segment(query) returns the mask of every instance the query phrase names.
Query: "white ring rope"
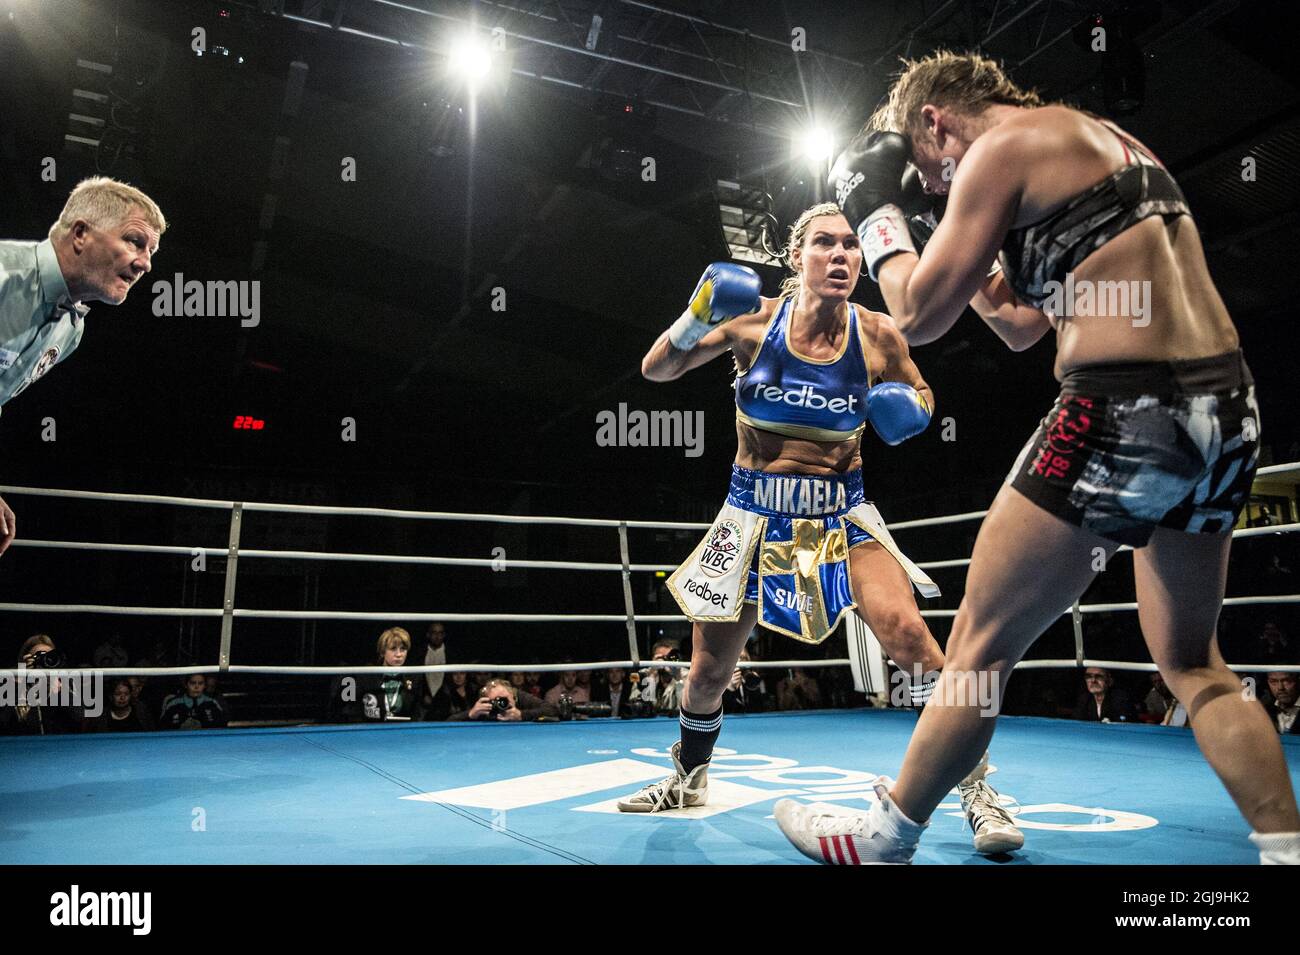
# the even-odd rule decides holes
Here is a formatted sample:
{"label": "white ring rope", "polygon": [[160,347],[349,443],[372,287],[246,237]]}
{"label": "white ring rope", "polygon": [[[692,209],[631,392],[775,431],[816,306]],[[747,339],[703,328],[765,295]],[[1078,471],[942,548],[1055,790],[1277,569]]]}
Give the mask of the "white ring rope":
{"label": "white ring rope", "polygon": [[[633,521],[580,518],[285,504],[0,485],[2,493],[120,503],[155,504],[248,512],[310,514],[492,523],[640,529],[704,530],[709,523]],[[112,615],[215,618],[234,619],[359,620],[394,622],[514,622],[664,623],[685,621],[681,614],[636,615],[629,606],[627,614],[557,614],[389,612],[156,607],[85,604],[64,605],[0,602],[0,610],[35,613],[86,613]],[[13,545],[33,548],[217,557],[555,570],[669,572],[677,565],[497,559],[237,548],[17,539]],[[319,667],[225,665],[160,668],[89,668],[58,671],[68,673],[185,675],[211,672],[305,674],[393,673],[392,667]],[[402,667],[403,673],[492,672],[546,672],[644,666],[643,660],[537,665],[476,664]],[[1074,668],[1095,666],[1119,670],[1156,672],[1154,663],[1079,660],[1021,660],[1016,669]],[[888,524],[891,531],[975,521],[987,515],[988,509]],[[1223,606],[1300,603],[1300,594],[1225,597]],[[748,669],[849,665],[848,659],[752,662],[738,665]],[[1136,611],[1137,602],[1079,604],[1063,611],[1062,615]],[[1300,532],[1300,522],[1233,530],[1233,539]],[[918,562],[923,569],[943,569],[969,566],[971,558]],[[1257,477],[1300,471],[1300,461],[1258,468]],[[1300,666],[1236,665],[1234,669],[1300,672]],[[953,618],[957,610],[920,610],[922,617]],[[41,672],[0,669],[0,674]],[[685,663],[654,664],[687,667]],[[1123,545],[1118,552],[1133,550]]]}
{"label": "white ring rope", "polygon": [[[309,675],[400,674],[417,674],[466,672],[489,673],[590,671],[612,668],[632,670],[665,668],[690,669],[689,661],[646,661],[615,660],[611,661],[550,664],[448,664],[393,667],[376,665],[301,667],[277,665],[232,665],[224,672],[235,673]],[[28,668],[0,668],[0,675],[29,675],[47,673],[55,675],[98,674],[108,677],[121,676],[177,676],[222,672],[218,665],[194,665],[174,667],[99,667],[61,668],[48,670]],[[736,666],[743,669],[813,668],[850,665],[849,658],[764,661],[739,661]]]}

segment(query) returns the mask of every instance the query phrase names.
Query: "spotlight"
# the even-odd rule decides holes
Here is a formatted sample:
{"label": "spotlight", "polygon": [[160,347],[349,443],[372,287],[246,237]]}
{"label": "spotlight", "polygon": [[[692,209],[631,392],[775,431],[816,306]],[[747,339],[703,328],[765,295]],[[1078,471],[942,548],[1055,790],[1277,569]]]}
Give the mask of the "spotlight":
{"label": "spotlight", "polygon": [[463,79],[474,87],[489,75],[492,64],[492,58],[487,45],[479,38],[472,34],[466,34],[455,39],[451,45],[448,66],[448,72],[452,75]]}
{"label": "spotlight", "polygon": [[822,126],[814,126],[804,130],[798,138],[799,150],[802,156],[807,160],[816,164],[824,164],[830,162],[834,145],[834,137],[830,130]]}

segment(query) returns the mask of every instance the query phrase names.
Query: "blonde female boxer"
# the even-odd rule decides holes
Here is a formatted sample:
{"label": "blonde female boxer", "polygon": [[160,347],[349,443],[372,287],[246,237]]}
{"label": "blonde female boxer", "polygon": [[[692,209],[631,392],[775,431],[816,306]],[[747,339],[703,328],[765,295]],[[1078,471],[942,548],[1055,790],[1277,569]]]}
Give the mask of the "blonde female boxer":
{"label": "blonde female boxer", "polygon": [[[1215,641],[1233,526],[1249,493],[1258,456],[1259,409],[1233,324],[1208,272],[1196,226],[1178,185],[1150,151],[1122,129],[1087,113],[1042,101],[1011,83],[997,64],[976,54],[939,53],[907,65],[871,126],[837,162],[831,175],[897,326],[911,344],[935,341],[955,324],[968,303],[1013,350],[1022,350],[1054,330],[1062,394],[1017,459],[979,532],[934,700],[922,713],[897,781],[876,784],[879,800],[869,813],[829,815],[784,800],[775,807],[778,823],[801,851],[817,859],[824,840],[848,843],[861,861],[909,862],[928,819],[948,790],[985,752],[996,723],[953,692],[962,673],[991,677],[1000,690],[1027,649],[1085,590],[1120,544],[1131,544],[1140,624],[1153,659],[1176,697],[1185,703],[1198,745],[1255,832],[1250,836],[1265,863],[1300,863],[1300,818],[1282,750],[1266,716],[1226,666]],[[949,194],[943,218],[918,257],[901,204],[908,202],[900,185],[910,158],[933,192]]]}
{"label": "blonde female boxer", "polygon": [[[721,699],[755,621],[797,639],[819,644],[855,607],[898,666],[908,673],[940,671],[945,659],[917,609],[912,587],[931,597],[939,592],[931,580],[898,550],[874,506],[864,500],[862,435],[867,420],[891,446],[922,431],[929,422],[934,399],[889,317],[848,303],[863,266],[858,238],[837,206],[828,202],[804,211],[791,230],[786,253],[793,271],[777,298],[761,298],[759,277],[747,268],[724,263],[708,267],[682,317],[655,342],[643,361],[643,374],[653,381],[669,381],[730,351],[735,363],[738,447],[727,501],[703,541],[669,580],[669,589],[693,624],[693,651],[680,714],[681,740],[671,748],[675,773],[619,802],[622,812],[655,812],[704,804],[707,796],[707,766],[722,725]],[[992,853],[1019,848],[1024,839],[984,779],[987,763],[980,763],[958,786],[978,851]],[[913,682],[914,700],[922,703],[932,683]]]}

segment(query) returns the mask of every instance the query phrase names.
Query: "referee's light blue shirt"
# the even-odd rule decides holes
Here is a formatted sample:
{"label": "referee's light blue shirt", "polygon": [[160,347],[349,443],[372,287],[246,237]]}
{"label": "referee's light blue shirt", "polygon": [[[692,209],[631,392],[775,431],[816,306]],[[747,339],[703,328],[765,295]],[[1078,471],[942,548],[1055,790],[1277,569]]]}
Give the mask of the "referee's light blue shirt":
{"label": "referee's light blue shirt", "polygon": [[75,351],[84,333],[84,316],[90,310],[85,306],[72,302],[51,241],[47,239],[39,241],[0,241],[0,407]]}

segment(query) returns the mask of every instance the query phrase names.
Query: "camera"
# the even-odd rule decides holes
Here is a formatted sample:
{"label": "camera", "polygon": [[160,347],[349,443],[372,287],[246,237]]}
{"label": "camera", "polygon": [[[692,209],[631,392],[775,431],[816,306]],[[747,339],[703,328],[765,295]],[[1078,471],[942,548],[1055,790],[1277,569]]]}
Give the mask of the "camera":
{"label": "camera", "polygon": [[60,668],[64,662],[64,654],[60,651],[53,649],[49,650],[38,651],[32,655],[28,667],[34,669],[53,669]]}
{"label": "camera", "polygon": [[490,704],[492,709],[492,718],[499,719],[507,712],[511,709],[511,701],[509,697],[503,696],[499,696],[490,700]]}
{"label": "camera", "polygon": [[612,707],[609,703],[576,702],[566,694],[560,697],[558,702],[559,718],[563,721],[571,720],[577,716],[594,717],[609,717],[612,713]]}

